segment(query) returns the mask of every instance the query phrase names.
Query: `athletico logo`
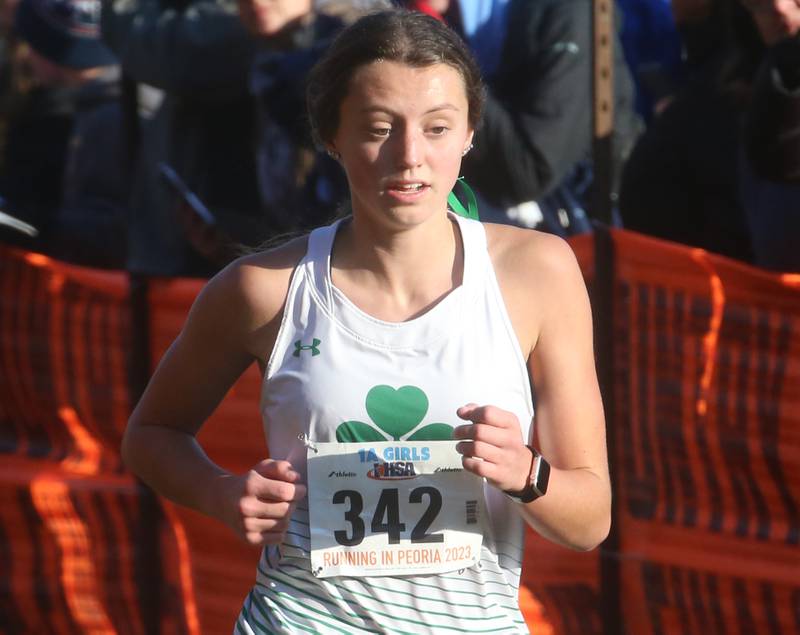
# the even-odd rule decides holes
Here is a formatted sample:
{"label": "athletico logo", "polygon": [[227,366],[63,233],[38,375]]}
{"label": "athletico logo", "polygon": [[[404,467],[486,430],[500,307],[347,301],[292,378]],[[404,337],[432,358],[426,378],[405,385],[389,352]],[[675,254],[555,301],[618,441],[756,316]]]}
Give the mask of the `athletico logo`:
{"label": "athletico logo", "polygon": [[334,470],[329,473],[328,478],[352,478],[357,476],[356,472],[346,471]]}
{"label": "athletico logo", "polygon": [[298,340],[294,342],[295,349],[293,353],[293,357],[299,357],[302,351],[310,351],[312,356],[316,356],[320,354],[319,346],[322,341],[314,337],[310,345],[303,345],[302,340]]}

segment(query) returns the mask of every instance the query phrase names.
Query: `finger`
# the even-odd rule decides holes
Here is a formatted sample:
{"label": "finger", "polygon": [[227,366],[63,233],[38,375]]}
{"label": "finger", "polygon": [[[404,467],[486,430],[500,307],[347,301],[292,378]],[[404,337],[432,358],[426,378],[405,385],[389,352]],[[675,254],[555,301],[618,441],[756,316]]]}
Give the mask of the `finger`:
{"label": "finger", "polygon": [[522,438],[521,434],[514,434],[507,428],[501,428],[487,424],[476,423],[472,424],[458,426],[454,429],[453,438],[458,439],[482,441],[500,447],[516,444],[522,444]]}
{"label": "finger", "polygon": [[254,496],[249,496],[242,499],[239,506],[241,514],[245,519],[249,518],[264,519],[274,519],[285,518],[291,515],[294,510],[294,503],[290,502],[282,501],[277,502],[265,501]]}
{"label": "finger", "polygon": [[504,463],[504,457],[507,455],[501,449],[493,445],[478,441],[463,441],[456,444],[456,449],[464,457],[473,457],[480,460],[498,464]]}
{"label": "finger", "polygon": [[485,478],[491,483],[497,483],[501,468],[493,463],[470,457],[464,456],[462,459],[462,466],[468,471],[480,477]]}
{"label": "finger", "polygon": [[281,531],[277,532],[269,531],[260,532],[255,531],[251,532],[244,532],[245,541],[254,546],[260,546],[266,544],[281,544],[284,538],[285,532]]}
{"label": "finger", "polygon": [[296,502],[301,500],[305,498],[307,494],[307,488],[305,485],[297,483],[298,484],[294,484],[294,496],[291,502]]}
{"label": "finger", "polygon": [[516,416],[512,413],[492,405],[478,406],[473,404],[469,404],[458,409],[457,414],[460,418],[477,423],[483,423],[504,428],[508,428],[519,424]]}
{"label": "finger", "polygon": [[246,492],[254,496],[263,501],[270,502],[293,502],[303,499],[306,495],[306,485],[267,478],[253,472],[248,480]]}
{"label": "finger", "polygon": [[458,408],[456,412],[459,417],[463,419],[471,420],[471,416],[472,412],[478,409],[479,405],[472,402]]}
{"label": "finger", "polygon": [[285,460],[279,460],[267,459],[257,464],[253,469],[259,474],[267,478],[281,480],[292,483],[300,481],[300,474],[295,470],[290,462]]}

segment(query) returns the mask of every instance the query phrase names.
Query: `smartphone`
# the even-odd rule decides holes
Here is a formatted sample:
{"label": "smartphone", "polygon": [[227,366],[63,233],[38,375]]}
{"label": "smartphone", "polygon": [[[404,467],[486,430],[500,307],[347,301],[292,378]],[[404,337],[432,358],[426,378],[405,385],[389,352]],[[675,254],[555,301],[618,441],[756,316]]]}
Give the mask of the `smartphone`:
{"label": "smartphone", "polygon": [[4,211],[6,206],[6,200],[0,195],[0,226],[6,226],[32,237],[36,237],[39,232],[35,227]]}
{"label": "smartphone", "polygon": [[195,193],[191,191],[183,180],[171,166],[165,162],[161,162],[158,167],[161,175],[165,180],[181,197],[195,214],[202,219],[205,224],[213,226],[217,224],[217,220],[211,212],[203,203]]}

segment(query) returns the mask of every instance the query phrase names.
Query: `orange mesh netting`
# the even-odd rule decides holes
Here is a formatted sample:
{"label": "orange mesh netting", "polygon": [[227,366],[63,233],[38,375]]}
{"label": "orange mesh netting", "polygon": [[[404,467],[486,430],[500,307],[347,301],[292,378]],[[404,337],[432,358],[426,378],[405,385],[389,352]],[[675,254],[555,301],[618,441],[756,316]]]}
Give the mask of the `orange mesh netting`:
{"label": "orange mesh netting", "polygon": [[[615,230],[611,311],[611,394],[606,396],[615,498],[615,534],[602,553],[573,553],[529,533],[519,600],[529,624],[538,635],[742,633],[747,635],[800,633],[800,309],[800,277],[763,272],[707,253]],[[228,632],[253,579],[258,555],[219,523],[154,499],[121,466],[118,447],[131,404],[128,370],[134,336],[126,274],[73,267],[36,255],[0,246],[0,452],[0,561],[5,583],[0,592],[0,633],[27,633],[210,633]],[[242,376],[199,435],[212,458],[231,470],[245,470],[267,455],[257,409],[260,375],[255,365]],[[157,360],[178,332],[202,280],[150,280],[147,297],[150,355]],[[586,236],[571,240],[592,292],[597,295],[594,237]],[[621,625],[604,616],[609,602],[619,602]],[[617,569],[601,570],[600,561],[616,561]]]}

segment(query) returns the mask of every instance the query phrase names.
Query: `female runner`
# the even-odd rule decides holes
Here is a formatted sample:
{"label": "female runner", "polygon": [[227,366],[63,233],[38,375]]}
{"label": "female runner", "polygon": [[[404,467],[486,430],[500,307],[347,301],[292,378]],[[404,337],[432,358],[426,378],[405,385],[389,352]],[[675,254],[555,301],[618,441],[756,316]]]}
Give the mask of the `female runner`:
{"label": "female runner", "polygon": [[[481,115],[483,92],[477,67],[456,33],[423,14],[391,11],[366,16],[343,32],[311,75],[307,98],[314,133],[347,172],[353,215],[277,248],[239,259],[211,280],[197,299],[180,334],[161,361],[130,420],[122,448],[127,465],[160,494],[227,523],[243,540],[263,546],[256,582],[236,622],[236,633],[288,632],[343,633],[377,632],[434,633],[527,632],[517,600],[525,521],[548,539],[574,549],[591,550],[607,536],[610,520],[610,495],[603,412],[594,368],[590,307],[581,274],[568,244],[554,236],[462,218],[447,210],[447,201]],[[244,474],[230,474],[211,462],[196,441],[196,433],[237,378],[255,359],[263,372],[261,410],[271,457]]]}

